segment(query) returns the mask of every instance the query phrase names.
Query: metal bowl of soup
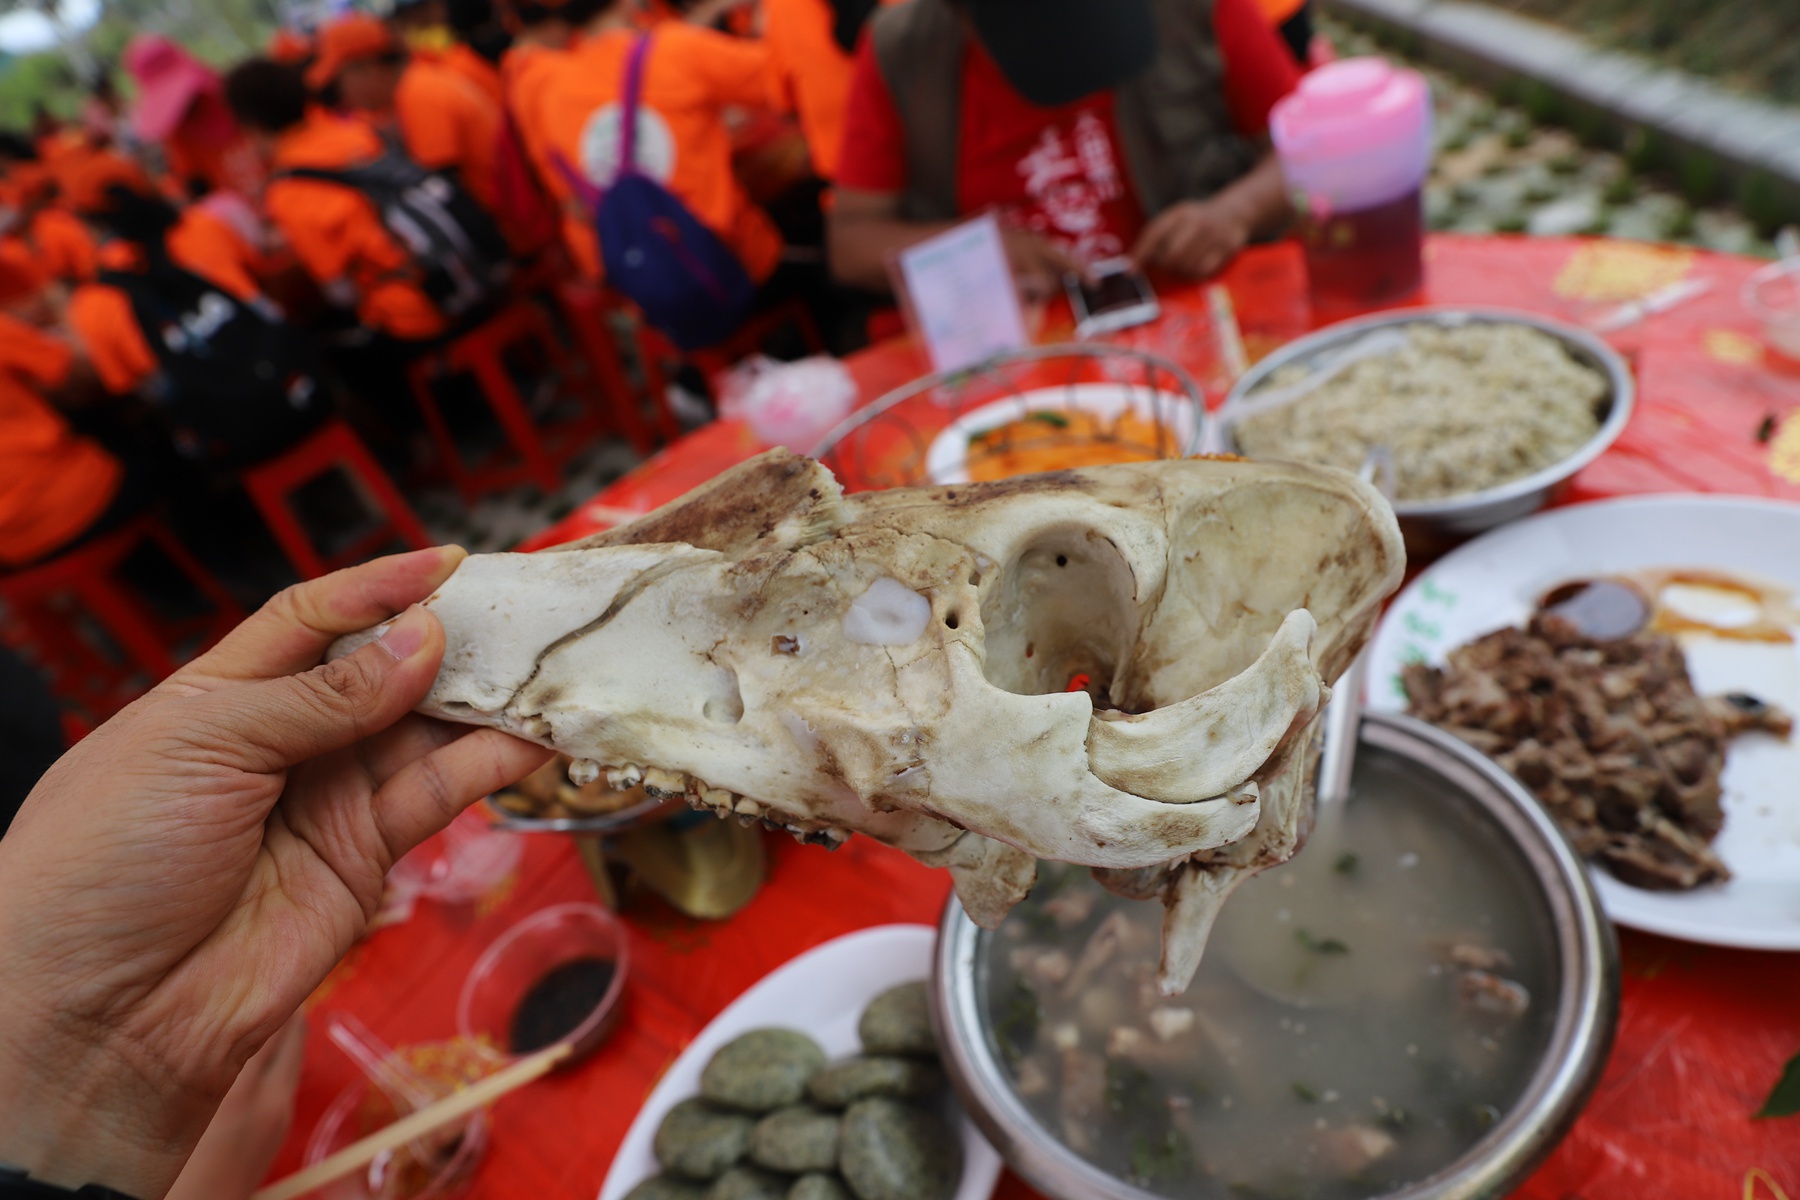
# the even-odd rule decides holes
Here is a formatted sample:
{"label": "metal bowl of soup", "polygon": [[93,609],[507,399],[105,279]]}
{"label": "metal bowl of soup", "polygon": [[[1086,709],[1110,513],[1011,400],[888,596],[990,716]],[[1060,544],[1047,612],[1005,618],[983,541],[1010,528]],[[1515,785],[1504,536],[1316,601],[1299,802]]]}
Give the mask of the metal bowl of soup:
{"label": "metal bowl of soup", "polygon": [[1508,775],[1449,735],[1405,717],[1372,713],[1364,718],[1351,800],[1322,814],[1306,847],[1293,861],[1247,881],[1220,915],[1200,970],[1185,996],[1161,997],[1153,984],[1162,907],[1106,894],[1082,868],[1043,863],[1037,887],[994,931],[979,929],[952,899],[941,925],[931,1001],[947,1068],[967,1108],[1010,1166],[1052,1200],[1225,1200],[1293,1196],[1330,1200],[1502,1196],[1543,1159],[1569,1129],[1602,1071],[1616,1021],[1619,970],[1616,943],[1579,862],[1542,808]]}

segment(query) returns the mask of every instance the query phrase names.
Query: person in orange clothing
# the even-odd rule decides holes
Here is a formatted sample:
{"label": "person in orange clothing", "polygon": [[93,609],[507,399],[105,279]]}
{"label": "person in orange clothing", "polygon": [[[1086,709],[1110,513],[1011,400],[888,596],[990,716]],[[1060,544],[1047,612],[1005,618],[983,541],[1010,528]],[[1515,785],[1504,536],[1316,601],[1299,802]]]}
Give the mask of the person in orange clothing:
{"label": "person in orange clothing", "polygon": [[305,32],[288,28],[279,28],[270,38],[265,49],[265,56],[280,64],[304,68],[310,64],[316,53],[316,46],[313,38]]}
{"label": "person in orange clothing", "polygon": [[[264,191],[264,209],[309,274],[334,302],[354,309],[364,327],[403,340],[429,339],[445,331],[447,319],[419,285],[420,271],[407,249],[388,232],[369,200],[349,186],[319,180],[275,178]],[[371,161],[385,152],[381,138],[364,122],[309,110],[305,85],[297,71],[263,59],[241,64],[226,77],[225,94],[238,120],[252,133],[272,174],[290,168],[339,169]]]}
{"label": "person in orange clothing", "polygon": [[94,245],[79,221],[57,205],[61,175],[94,152],[84,140],[78,150],[63,149],[53,162],[43,162],[41,151],[22,135],[0,131],[0,239],[17,242],[48,278],[71,284],[91,277],[94,269]]}
{"label": "person in orange clothing", "polygon": [[98,443],[75,433],[46,396],[62,387],[69,377],[75,356],[68,344],[10,316],[0,315],[0,568],[18,568],[44,560],[122,524],[145,506],[142,488],[126,485],[126,473],[121,463]]}
{"label": "person in orange clothing", "polygon": [[25,162],[7,169],[0,183],[0,241],[15,245],[9,254],[29,258],[48,280],[72,284],[92,277],[95,266],[95,246],[81,223],[54,202],[59,189],[55,178],[37,162]]}
{"label": "person in orange clothing", "polygon": [[[726,110],[734,106],[780,108],[783,103],[767,46],[684,23],[670,21],[657,24],[644,68],[638,134],[637,165],[676,196],[735,253],[752,281],[762,285],[773,276],[782,259],[783,237],[772,218],[752,200],[733,173]],[[565,210],[565,236],[578,266],[595,278],[601,274],[600,257],[585,200],[576,192],[605,188],[619,171],[620,106],[626,62],[640,34],[634,23],[638,0],[615,0],[588,23],[575,47],[545,66],[545,76],[517,115],[528,145],[538,145],[548,162],[546,182]]]}
{"label": "person in orange clothing", "polygon": [[[100,267],[109,272],[141,272],[146,266],[146,243],[160,243],[150,251],[165,253],[170,261],[243,301],[259,297],[251,269],[257,256],[229,225],[199,206],[178,213],[159,195],[141,167],[117,154],[100,156],[71,178],[67,201],[96,225],[104,238],[98,254]],[[158,361],[124,291],[103,281],[80,285],[69,300],[68,323],[107,392],[124,396],[139,391],[159,371]],[[126,215],[115,188],[137,201]]]}
{"label": "person in orange clothing", "polygon": [[138,139],[162,148],[170,173],[188,196],[198,196],[214,190],[230,190],[250,198],[258,195],[264,180],[263,164],[223,100],[219,75],[172,41],[159,35],[139,35],[126,46],[120,61],[136,83],[138,93],[131,109],[131,124]]}
{"label": "person in orange clothing", "polygon": [[335,84],[341,104],[380,126],[392,120],[410,157],[429,169],[454,172],[464,187],[491,212],[495,202],[495,156],[500,144],[501,108],[463,75],[440,62],[409,54],[387,25],[369,15],[353,14],[334,21],[320,32],[318,58],[306,74],[306,83],[318,90]]}
{"label": "person in orange clothing", "polygon": [[879,0],[761,0],[762,35],[768,46],[777,72],[798,115],[814,172],[828,182],[835,178],[854,68],[853,54],[857,38],[869,15],[879,7]]}
{"label": "person in orange clothing", "polygon": [[498,64],[511,41],[490,0],[411,0],[396,4],[389,19],[414,58],[435,61],[465,77],[497,104],[504,104],[504,90]]}

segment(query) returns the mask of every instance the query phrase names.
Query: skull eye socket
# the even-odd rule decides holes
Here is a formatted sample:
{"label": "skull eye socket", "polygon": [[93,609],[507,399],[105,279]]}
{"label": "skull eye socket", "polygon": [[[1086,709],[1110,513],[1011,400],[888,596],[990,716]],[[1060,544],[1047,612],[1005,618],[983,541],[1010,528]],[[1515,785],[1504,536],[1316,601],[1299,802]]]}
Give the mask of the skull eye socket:
{"label": "skull eye socket", "polygon": [[1116,677],[1125,669],[1138,632],[1134,572],[1112,542],[1083,528],[1044,530],[999,570],[982,598],[981,617],[986,634],[984,673],[989,682],[1012,693],[1032,695],[1064,692],[1075,675],[1091,680],[1090,692],[1105,704]]}

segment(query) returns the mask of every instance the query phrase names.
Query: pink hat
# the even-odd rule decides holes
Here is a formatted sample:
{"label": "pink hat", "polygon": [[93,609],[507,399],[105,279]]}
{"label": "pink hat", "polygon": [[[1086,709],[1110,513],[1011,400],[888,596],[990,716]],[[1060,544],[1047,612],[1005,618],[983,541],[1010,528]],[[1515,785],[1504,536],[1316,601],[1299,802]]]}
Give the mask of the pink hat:
{"label": "pink hat", "polygon": [[131,123],[138,136],[149,142],[162,142],[174,132],[195,100],[201,95],[218,89],[220,82],[217,73],[196,59],[176,43],[162,36],[146,34],[137,36],[126,46],[121,57],[121,63],[137,84],[138,95],[131,108]]}

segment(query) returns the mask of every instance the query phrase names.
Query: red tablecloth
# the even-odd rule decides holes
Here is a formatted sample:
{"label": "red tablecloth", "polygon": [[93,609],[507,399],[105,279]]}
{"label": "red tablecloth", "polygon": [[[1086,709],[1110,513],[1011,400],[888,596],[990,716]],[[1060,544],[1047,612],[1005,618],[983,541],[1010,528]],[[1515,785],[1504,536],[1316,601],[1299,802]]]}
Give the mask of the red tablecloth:
{"label": "red tablecloth", "polygon": [[[1733,492],[1800,499],[1800,371],[1767,357],[1736,294],[1752,260],[1634,243],[1443,236],[1428,245],[1429,301],[1523,308],[1579,320],[1689,275],[1712,279],[1712,292],[1613,338],[1637,371],[1640,409],[1616,446],[1578,477],[1568,500],[1663,491]],[[1800,956],[1720,950],[1624,932],[1624,1002],[1617,1040],[1602,1083],[1572,1134],[1517,1194],[1532,1200],[1615,1197],[1738,1197],[1753,1166],[1800,1195],[1800,1119],[1757,1122],[1750,1119],[1786,1059],[1800,1047]],[[751,905],[728,922],[693,922],[650,900],[629,908],[632,964],[625,1015],[613,1039],[591,1060],[502,1101],[494,1111],[494,1141],[471,1195],[584,1200],[596,1196],[610,1160],[643,1097],[688,1041],[728,1002],[772,968],[814,945],[860,927],[895,921],[934,922],[948,892],[947,877],[862,838],[832,854],[772,837],[770,881]],[[411,921],[366,938],[313,999],[314,1014],[353,1011],[391,1044],[448,1039],[461,982],[481,949],[512,922],[545,905],[593,894],[570,844],[558,838],[531,838],[518,874],[471,911],[423,903]],[[661,503],[761,449],[741,425],[722,421],[697,432],[647,462],[534,542],[537,546],[570,539]],[[1304,277],[1293,246],[1248,251],[1225,275],[1253,356],[1308,330]],[[356,1076],[345,1057],[321,1036],[309,1048],[294,1130],[275,1171],[293,1170],[321,1110]],[[1198,288],[1165,296],[1165,325],[1135,335],[1133,343],[1174,357],[1204,380],[1218,378],[1210,340],[1181,335],[1205,309]],[[925,372],[918,349],[898,341],[856,355],[848,364],[866,401]],[[1029,1191],[1010,1177],[1000,1187],[1004,1200],[1028,1200]],[[1067,333],[1066,319],[1050,318],[1045,338]]]}

